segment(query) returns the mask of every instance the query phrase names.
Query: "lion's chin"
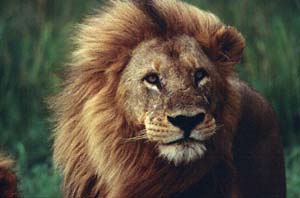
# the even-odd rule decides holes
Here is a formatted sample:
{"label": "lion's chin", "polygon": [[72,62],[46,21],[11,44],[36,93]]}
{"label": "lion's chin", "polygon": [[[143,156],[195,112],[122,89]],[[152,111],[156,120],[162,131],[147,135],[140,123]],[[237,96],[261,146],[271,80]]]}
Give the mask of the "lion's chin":
{"label": "lion's chin", "polygon": [[206,146],[202,143],[194,141],[190,142],[189,142],[170,144],[162,144],[158,146],[160,156],[170,162],[174,163],[175,166],[187,164],[191,163],[194,161],[202,158],[206,152]]}

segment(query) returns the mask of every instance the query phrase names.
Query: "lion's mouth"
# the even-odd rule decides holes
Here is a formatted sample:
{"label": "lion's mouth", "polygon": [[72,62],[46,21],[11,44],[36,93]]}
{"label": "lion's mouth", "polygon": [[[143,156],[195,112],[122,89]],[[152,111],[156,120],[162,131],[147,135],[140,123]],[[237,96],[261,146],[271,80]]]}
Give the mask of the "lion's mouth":
{"label": "lion's mouth", "polygon": [[197,140],[193,138],[188,137],[186,138],[181,138],[167,143],[163,143],[163,145],[170,145],[181,144],[196,143],[203,143],[203,141]]}

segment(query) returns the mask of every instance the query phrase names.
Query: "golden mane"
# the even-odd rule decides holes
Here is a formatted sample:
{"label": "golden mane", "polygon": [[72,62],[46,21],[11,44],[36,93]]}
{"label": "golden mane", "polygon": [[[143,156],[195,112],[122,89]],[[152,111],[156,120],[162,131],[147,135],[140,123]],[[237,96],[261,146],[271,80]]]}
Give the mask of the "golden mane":
{"label": "golden mane", "polygon": [[[214,44],[212,37],[219,30],[225,27],[215,15],[182,2],[174,0],[159,0],[153,1],[159,13],[159,20],[163,21],[165,28],[163,34],[159,25],[133,1],[125,0],[115,0],[106,5],[95,15],[87,18],[77,29],[78,33],[74,36],[75,46],[71,61],[66,69],[67,77],[64,90],[50,101],[51,107],[55,113],[56,123],[54,149],[54,162],[62,170],[64,177],[64,197],[115,197],[122,192],[123,197],[135,197],[145,191],[154,193],[158,192],[162,195],[182,191],[193,184],[213,164],[215,160],[208,160],[203,169],[197,173],[188,171],[189,168],[171,167],[164,163],[154,159],[155,151],[149,151],[148,147],[138,142],[125,143],[124,139],[131,136],[134,131],[140,130],[140,126],[128,122],[120,106],[123,97],[122,90],[118,90],[120,74],[130,59],[132,52],[139,43],[157,37],[169,37],[184,34],[194,37],[207,52],[216,55],[214,51],[210,50]],[[235,101],[236,94],[231,96],[237,105],[227,104],[227,111],[238,113],[237,107],[239,103]],[[228,126],[232,128],[236,121],[235,114],[231,114],[226,118],[230,120]],[[142,180],[147,180],[147,185],[140,183],[140,189],[131,189]],[[160,180],[168,185],[163,188],[156,183]],[[130,183],[124,183],[124,176],[132,179]],[[125,191],[126,187],[133,194],[128,195]],[[231,64],[236,62],[233,56]],[[179,174],[168,174],[173,171]],[[231,138],[232,134],[225,138]],[[182,179],[178,183],[178,178]],[[161,169],[157,170],[158,165]],[[216,58],[216,62],[220,60]]]}

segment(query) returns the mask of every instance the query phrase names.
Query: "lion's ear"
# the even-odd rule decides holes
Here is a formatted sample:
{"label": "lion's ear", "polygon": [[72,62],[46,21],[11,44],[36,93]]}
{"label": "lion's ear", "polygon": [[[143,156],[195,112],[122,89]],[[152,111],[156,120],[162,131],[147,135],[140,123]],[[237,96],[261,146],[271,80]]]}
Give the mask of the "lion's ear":
{"label": "lion's ear", "polygon": [[243,37],[239,31],[234,28],[229,26],[224,26],[226,27],[222,27],[215,32],[211,37],[209,45],[209,55],[212,61],[213,61],[218,65],[233,65],[239,62],[242,56],[244,47],[245,45],[245,41]]}

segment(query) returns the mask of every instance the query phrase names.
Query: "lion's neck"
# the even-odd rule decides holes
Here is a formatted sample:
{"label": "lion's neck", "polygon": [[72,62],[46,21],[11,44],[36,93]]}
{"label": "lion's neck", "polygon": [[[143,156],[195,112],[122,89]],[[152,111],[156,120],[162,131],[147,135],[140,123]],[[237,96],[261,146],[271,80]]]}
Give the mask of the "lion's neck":
{"label": "lion's neck", "polygon": [[[127,164],[128,166],[125,165],[120,175],[115,178],[113,183],[109,184],[113,186],[108,192],[107,197],[117,198],[126,197],[130,198],[143,197],[147,198],[160,197],[192,197],[196,194],[207,195],[206,197],[216,197],[214,193],[226,192],[231,190],[228,184],[233,178],[232,177],[233,171],[231,166],[224,161],[218,160],[220,159],[208,153],[207,157],[192,164],[184,166],[175,166],[160,159],[149,157],[147,160],[145,156],[141,159],[139,161],[133,162],[135,159]],[[221,186],[225,186],[228,185],[228,189],[217,189]],[[220,185],[223,181],[226,185]]]}
{"label": "lion's neck", "polygon": [[[190,187],[197,183],[200,179],[208,170],[215,162],[212,160],[202,160],[189,165],[183,166],[176,166],[154,156],[156,153],[150,153],[143,152],[143,157],[139,159],[138,157],[132,156],[133,161],[129,161],[124,164],[123,169],[121,174],[117,176],[114,180],[114,187],[110,192],[108,197],[153,197],[157,197],[157,195],[162,195],[162,197],[167,197],[167,195],[177,194],[177,193],[186,191]],[[204,163],[207,161],[208,163]]]}

